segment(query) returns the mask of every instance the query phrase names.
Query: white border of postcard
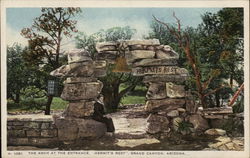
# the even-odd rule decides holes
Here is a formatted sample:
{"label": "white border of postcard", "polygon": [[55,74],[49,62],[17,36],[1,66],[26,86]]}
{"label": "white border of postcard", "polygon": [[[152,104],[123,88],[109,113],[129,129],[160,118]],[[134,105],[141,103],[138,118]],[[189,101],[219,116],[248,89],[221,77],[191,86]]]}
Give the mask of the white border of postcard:
{"label": "white border of postcard", "polygon": [[[89,151],[89,154],[72,154],[72,151],[43,151],[49,154],[39,154],[38,155],[39,151],[7,151],[7,143],[6,145],[7,138],[6,119],[7,121],[6,102],[6,80],[6,36],[5,32],[6,26],[6,8],[11,7],[81,7],[96,7],[144,7],[184,7],[197,7],[201,8],[212,7],[244,7],[244,41],[245,45],[244,52],[244,71],[245,79],[244,83],[245,87],[244,89],[245,101],[244,99],[245,111],[244,113],[245,119],[244,125],[245,129],[245,142],[244,151],[162,151],[166,154],[157,156],[149,154],[152,151],[139,151],[145,153],[142,155],[137,155],[136,157],[142,157],[140,158],[151,157],[160,157],[164,158],[169,157],[202,158],[249,158],[249,86],[249,0],[234,0],[228,1],[224,0],[210,1],[211,0],[204,1],[200,1],[196,0],[190,1],[187,0],[183,1],[155,1],[151,0],[129,1],[117,0],[119,1],[103,0],[88,1],[82,0],[2,0],[1,3],[1,109],[1,121],[2,131],[1,135],[2,141],[2,153],[4,158],[16,158],[14,157],[22,158],[35,157],[33,158],[42,157],[42,158],[49,157],[63,158],[76,157],[86,158],[93,157],[100,157],[104,158],[111,157],[135,157],[131,155],[131,151],[102,151],[105,152],[109,152],[114,154],[95,154],[95,151]],[[30,152],[36,152],[37,154],[31,156]],[[74,151],[79,153],[82,151]],[[123,152],[123,154],[119,152]]]}

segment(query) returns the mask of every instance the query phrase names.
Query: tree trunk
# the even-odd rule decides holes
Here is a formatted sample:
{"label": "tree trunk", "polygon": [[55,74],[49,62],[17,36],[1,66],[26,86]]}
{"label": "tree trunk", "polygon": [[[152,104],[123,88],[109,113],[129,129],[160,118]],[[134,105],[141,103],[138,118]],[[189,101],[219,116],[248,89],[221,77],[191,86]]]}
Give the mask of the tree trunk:
{"label": "tree trunk", "polygon": [[112,105],[112,109],[115,109],[115,111],[118,107],[120,101],[119,94],[119,88],[120,84],[118,83],[114,83],[112,87],[113,87],[113,98]]}
{"label": "tree trunk", "polygon": [[104,100],[104,104],[106,111],[108,111],[112,110],[112,106],[111,108],[112,102],[112,96],[113,94],[112,93],[103,91]]}
{"label": "tree trunk", "polygon": [[233,75],[230,75],[230,86],[232,89],[233,85]]}
{"label": "tree trunk", "polygon": [[201,103],[202,107],[205,107],[206,109],[207,105],[205,101],[205,95],[201,94],[203,93],[198,93],[200,101],[200,105]]}
{"label": "tree trunk", "polygon": [[120,102],[120,98],[114,98],[113,101],[112,105],[112,109],[117,110]]}
{"label": "tree trunk", "polygon": [[51,105],[53,98],[53,96],[51,95],[49,95],[48,98],[45,111],[45,115],[50,115],[50,111]]}
{"label": "tree trunk", "polygon": [[[109,111],[116,111],[123,96],[133,89],[135,88],[137,82],[136,82],[132,84],[128,87],[119,92],[119,89],[121,82],[120,80],[117,80],[113,82],[112,81],[111,85],[106,88],[104,84],[104,88],[102,89],[102,93],[104,97],[104,104],[105,108]],[[111,87],[113,88],[110,88]]]}
{"label": "tree trunk", "polygon": [[209,103],[210,107],[214,107],[215,106],[214,101],[211,95],[209,97]]}
{"label": "tree trunk", "polygon": [[217,91],[215,94],[216,107],[220,107],[220,100],[219,93]]}
{"label": "tree trunk", "polygon": [[107,93],[102,95],[104,95],[104,105],[108,112],[109,111],[115,111],[117,109],[120,102],[120,98],[114,97],[113,93]]}
{"label": "tree trunk", "polygon": [[113,83],[111,87],[113,88],[111,89],[107,89],[103,88],[104,101],[104,105],[107,110],[110,111],[115,111],[117,109],[120,102],[119,92],[119,88],[120,84],[117,82],[118,83]]}
{"label": "tree trunk", "polygon": [[14,102],[18,104],[20,103],[20,93],[16,93],[16,98],[15,96]]}

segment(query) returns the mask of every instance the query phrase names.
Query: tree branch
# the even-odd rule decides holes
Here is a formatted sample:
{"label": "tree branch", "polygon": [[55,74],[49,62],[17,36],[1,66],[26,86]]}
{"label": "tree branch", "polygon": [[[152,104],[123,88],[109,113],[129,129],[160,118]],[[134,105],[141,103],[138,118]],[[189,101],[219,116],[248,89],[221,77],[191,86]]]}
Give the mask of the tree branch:
{"label": "tree branch", "polygon": [[206,89],[207,87],[210,83],[214,77],[215,76],[210,76],[210,77],[207,81],[203,83],[202,87],[204,88],[202,89]]}
{"label": "tree branch", "polygon": [[120,92],[118,95],[120,98],[125,95],[125,94],[133,89],[136,85],[136,83],[134,83],[128,87]]}
{"label": "tree branch", "polygon": [[56,48],[54,48],[54,46],[48,43],[47,42],[47,46],[48,46],[54,50],[56,50]]}
{"label": "tree branch", "polygon": [[172,29],[168,26],[169,25],[159,20],[153,15],[153,18],[159,23],[163,25],[167,28],[169,32],[175,36],[179,43],[179,44],[183,43],[179,40],[181,39],[179,34],[173,29]]}
{"label": "tree branch", "polygon": [[204,97],[208,96],[216,92],[221,89],[227,87],[223,85],[223,86],[217,88],[205,94],[204,93]]}
{"label": "tree branch", "polygon": [[173,16],[176,20],[177,22],[179,35],[181,33],[181,29],[180,20],[176,17],[175,12],[173,12]]}
{"label": "tree branch", "polygon": [[52,66],[54,68],[55,68],[54,64],[49,55],[46,49],[45,49],[41,46],[39,44],[39,46],[44,52],[47,57],[47,58],[49,62]]}
{"label": "tree branch", "polygon": [[57,36],[53,31],[52,34],[49,32],[49,30],[42,29],[37,22],[38,21],[34,21],[35,25],[34,27],[38,29],[40,29],[44,32],[48,34],[56,43],[57,45],[57,40],[56,41],[55,36],[57,39]]}
{"label": "tree branch", "polygon": [[238,97],[240,93],[244,88],[244,83],[242,83],[242,85],[240,87],[234,95],[230,101],[228,106],[233,106],[234,103]]}

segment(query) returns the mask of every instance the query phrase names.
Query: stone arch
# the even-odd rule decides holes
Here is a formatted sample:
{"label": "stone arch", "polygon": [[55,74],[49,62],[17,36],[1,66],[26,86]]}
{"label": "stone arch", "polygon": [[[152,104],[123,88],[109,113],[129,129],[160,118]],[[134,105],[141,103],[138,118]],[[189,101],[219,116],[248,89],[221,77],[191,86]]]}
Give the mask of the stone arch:
{"label": "stone arch", "polygon": [[[58,138],[65,141],[70,141],[78,139],[91,138],[97,138],[103,135],[107,130],[107,126],[100,122],[94,120],[93,115],[95,112],[94,105],[100,101],[97,99],[101,92],[102,84],[97,78],[106,75],[106,68],[108,63],[114,63],[117,57],[124,54],[128,65],[132,66],[132,74],[135,76],[143,76],[143,82],[148,83],[148,91],[146,97],[147,101],[144,109],[150,113],[150,114],[147,120],[147,132],[151,134],[156,134],[160,132],[168,132],[170,129],[168,125],[170,121],[175,121],[173,118],[179,113],[187,111],[184,107],[185,104],[187,108],[187,96],[183,84],[188,75],[188,71],[186,69],[178,67],[177,62],[179,55],[169,46],[160,44],[159,40],[155,39],[148,40],[127,40],[112,42],[97,43],[96,48],[98,52],[93,61],[88,52],[84,50],[75,50],[68,53],[68,65],[64,65],[50,73],[51,75],[60,77],[61,76],[67,77],[61,97],[65,100],[69,100],[69,105],[62,116],[56,116],[54,120],[58,130]],[[187,109],[191,111],[195,109]]]}

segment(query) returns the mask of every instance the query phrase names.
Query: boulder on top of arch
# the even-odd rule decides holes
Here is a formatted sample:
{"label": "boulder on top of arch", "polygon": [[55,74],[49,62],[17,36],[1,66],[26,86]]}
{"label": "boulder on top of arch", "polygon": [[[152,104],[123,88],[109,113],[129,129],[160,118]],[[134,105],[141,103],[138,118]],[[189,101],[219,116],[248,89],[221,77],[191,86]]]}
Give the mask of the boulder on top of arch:
{"label": "boulder on top of arch", "polygon": [[148,40],[121,40],[109,42],[98,42],[96,45],[96,50],[101,53],[101,52],[110,51],[116,51],[118,50],[118,46],[122,46],[121,45],[129,47],[130,49],[134,49],[137,50],[150,48],[152,46],[159,46],[160,44],[159,40],[157,39],[152,39]]}
{"label": "boulder on top of arch", "polygon": [[[143,64],[144,64],[146,67],[148,63],[150,67],[153,63],[162,63],[166,62],[166,59],[173,59],[168,61],[173,65],[173,60],[177,60],[179,57],[178,53],[177,53],[168,45],[161,45],[158,39],[150,39],[148,40],[122,40],[114,42],[101,42],[96,44],[96,49],[98,53],[96,57],[97,60],[105,60],[109,62],[110,63],[114,63],[114,62],[116,58],[121,56],[125,56],[126,59],[128,64],[134,66],[134,65]],[[149,59],[151,59],[150,63]],[[145,60],[147,61],[142,61]]]}

